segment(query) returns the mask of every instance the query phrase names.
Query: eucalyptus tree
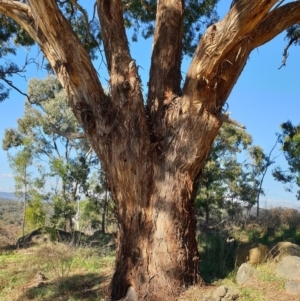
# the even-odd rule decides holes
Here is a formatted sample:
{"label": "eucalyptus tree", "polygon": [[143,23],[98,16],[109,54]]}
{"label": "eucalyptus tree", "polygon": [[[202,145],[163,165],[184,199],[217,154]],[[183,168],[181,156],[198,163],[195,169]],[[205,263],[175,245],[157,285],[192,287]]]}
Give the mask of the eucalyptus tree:
{"label": "eucalyptus tree", "polygon": [[[15,183],[15,195],[22,200],[23,204],[22,236],[26,235],[25,234],[25,230],[30,230],[27,226],[27,221],[31,224],[35,224],[39,223],[39,225],[45,223],[45,213],[42,207],[42,195],[38,192],[44,185],[44,177],[34,178],[32,174],[33,154],[30,145],[31,141],[27,139],[22,147],[20,147],[16,153],[12,154],[8,153],[8,157],[10,165],[13,171]],[[34,208],[39,210],[33,214],[32,210]],[[41,171],[41,165],[36,167]]]}
{"label": "eucalyptus tree", "polygon": [[[281,144],[281,148],[288,164],[288,168],[284,170],[280,167],[276,167],[273,171],[273,175],[276,180],[289,185],[285,186],[287,191],[291,192],[294,184],[300,187],[300,125],[293,125],[290,120],[286,122],[281,124],[282,133],[279,136],[279,143]],[[300,189],[299,189],[296,196],[298,201],[300,199]]]}
{"label": "eucalyptus tree", "polygon": [[[117,218],[119,226],[115,273],[113,277],[111,299],[116,301],[128,294],[127,298],[155,300],[174,300],[186,285],[199,281],[198,266],[199,259],[195,234],[195,190],[213,141],[223,122],[229,121],[228,115],[224,114],[223,107],[243,69],[252,50],[267,42],[289,27],[300,22],[300,1],[258,0],[238,0],[232,2],[224,19],[218,22],[212,13],[216,1],[184,0],[140,0],[95,0],[99,23],[93,16],[89,19],[87,11],[75,0],[66,1],[52,0],[28,0],[22,1],[0,0],[0,13],[13,19],[36,41],[59,79],[68,96],[68,103],[100,160],[117,206]],[[131,56],[125,25],[140,27],[145,36],[153,34],[153,41],[149,77],[145,100],[137,64]],[[102,39],[105,59],[109,76],[108,80],[110,91],[109,96],[105,91],[89,55],[89,41],[97,41],[97,37]],[[181,69],[182,55],[193,52],[193,57],[186,75],[182,78]],[[91,19],[101,25],[99,36],[89,35]],[[85,35],[75,21],[78,13],[86,25]],[[292,33],[294,45],[297,41],[297,29]],[[203,23],[207,25],[207,29],[201,27]]]}
{"label": "eucalyptus tree", "polygon": [[86,199],[82,203],[81,210],[80,214],[82,223],[89,227],[93,229],[101,229],[102,233],[106,233],[108,226],[110,225],[114,226],[115,222],[114,215],[115,208],[114,207],[114,202],[111,196],[104,173],[99,169],[91,174],[88,180],[88,190],[86,194],[87,195]]}
{"label": "eucalyptus tree", "polygon": [[49,176],[53,178],[58,177],[58,185],[50,178],[48,183],[53,183],[51,197],[54,202],[54,213],[52,221],[58,223],[63,216],[64,222],[64,226],[67,231],[71,231],[73,226],[73,219],[77,210],[76,202],[80,197],[80,193],[87,191],[87,181],[92,164],[98,163],[87,140],[82,138],[86,138],[73,114],[66,104],[66,96],[59,83],[55,77],[49,76],[45,80],[33,79],[29,82],[28,91],[28,95],[35,105],[25,102],[25,111],[24,116],[17,121],[18,125],[18,129],[10,129],[6,130],[3,142],[4,149],[9,150],[10,148],[22,146],[26,141],[31,140],[30,147],[33,160],[43,162],[48,166],[47,171]]}
{"label": "eucalyptus tree", "polygon": [[210,213],[212,209],[220,209],[226,207],[230,195],[232,200],[237,197],[237,194],[233,194],[232,190],[240,178],[243,172],[243,166],[237,156],[243,151],[246,151],[252,143],[252,137],[243,129],[241,129],[233,125],[224,124],[220,129],[214,142],[210,154],[204,166],[201,180],[197,191],[196,204],[198,210],[204,209],[205,213],[205,220],[207,224],[209,221]]}
{"label": "eucalyptus tree", "polygon": [[22,232],[22,236],[24,236],[25,227],[26,207],[28,200],[28,189],[30,178],[29,168],[32,162],[32,155],[29,149],[25,148],[17,153],[15,156],[9,156],[10,165],[13,170],[15,174],[14,178],[15,180],[15,193],[18,198],[23,197],[23,211]]}
{"label": "eucalyptus tree", "polygon": [[279,136],[278,136],[273,147],[271,149],[269,153],[269,154],[264,153],[263,149],[262,148],[257,146],[253,146],[249,151],[251,157],[253,162],[251,165],[253,174],[256,179],[257,183],[256,203],[257,209],[256,218],[258,219],[259,218],[260,202],[260,195],[265,193],[264,192],[262,188],[262,187],[265,176],[270,166],[275,163],[275,156],[272,157],[272,154],[278,142],[279,138]]}

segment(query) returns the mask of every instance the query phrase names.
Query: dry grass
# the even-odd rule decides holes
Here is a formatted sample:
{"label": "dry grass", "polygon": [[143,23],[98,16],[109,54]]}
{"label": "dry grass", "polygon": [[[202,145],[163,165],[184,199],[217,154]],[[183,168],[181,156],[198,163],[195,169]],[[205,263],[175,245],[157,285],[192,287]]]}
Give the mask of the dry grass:
{"label": "dry grass", "polygon": [[[89,249],[74,249],[68,246],[59,244],[50,244],[45,246],[26,249],[0,255],[0,301],[27,301],[31,300],[42,301],[75,301],[108,300],[108,288],[114,265],[114,255],[102,257],[95,251],[92,255]],[[47,278],[42,281],[36,276],[41,272]]]}
{"label": "dry grass", "polygon": [[[20,250],[3,252],[0,256],[0,301],[27,301],[31,300],[40,301],[109,301],[109,283],[114,269],[114,256],[106,250],[99,248],[76,248],[60,244],[44,244],[46,245]],[[232,285],[241,291],[240,301],[300,301],[299,297],[288,295],[284,289],[284,281],[275,276],[276,263],[268,262],[257,266],[258,274],[258,279],[252,282],[251,286],[239,287],[235,282],[236,271],[233,266],[233,249],[228,249],[226,242],[227,235],[232,235],[241,241],[250,241],[269,242],[286,240],[300,244],[300,230],[286,225],[275,228],[275,232],[271,235],[264,226],[258,227],[254,226],[244,230],[234,227],[230,229],[224,227],[220,230],[216,230],[204,233],[199,233],[199,247],[201,255],[200,269],[203,276],[208,285],[198,286],[192,286],[180,296],[179,301],[203,301],[205,297],[221,285]],[[293,225],[296,218],[292,218],[294,212],[286,212],[274,211],[277,215],[290,216]],[[40,282],[36,276],[38,272],[42,272],[48,279]],[[278,223],[275,218],[274,224]]]}
{"label": "dry grass", "polygon": [[251,285],[247,286],[240,286],[235,283],[235,277],[236,273],[231,274],[230,277],[217,281],[211,284],[212,285],[194,286],[190,287],[187,291],[182,294],[178,300],[179,301],[204,301],[206,296],[210,295],[216,290],[218,286],[225,285],[234,287],[240,291],[239,301],[300,301],[299,296],[295,296],[287,294],[284,289],[284,285],[285,281],[280,278],[275,276],[276,263],[272,262],[269,262],[262,264],[257,267],[258,274],[258,278],[253,281],[251,281]]}

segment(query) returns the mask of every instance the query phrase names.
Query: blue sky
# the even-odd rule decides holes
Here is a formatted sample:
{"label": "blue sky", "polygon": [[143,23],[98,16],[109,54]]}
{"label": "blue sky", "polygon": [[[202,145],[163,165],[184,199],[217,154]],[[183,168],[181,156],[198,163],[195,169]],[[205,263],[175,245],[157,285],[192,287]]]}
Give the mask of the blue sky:
{"label": "blue sky", "polygon": [[[299,47],[291,47],[286,67],[277,70],[282,61],[282,52],[287,43],[283,33],[267,44],[253,51],[240,78],[234,88],[228,100],[229,108],[232,117],[247,127],[247,131],[252,135],[255,145],[259,145],[268,153],[276,141],[275,133],[279,131],[279,124],[290,119],[295,124],[300,123],[300,97],[299,84],[300,72]],[[280,206],[300,207],[300,203],[296,201],[295,193],[289,193],[284,190],[283,185],[273,179],[270,172],[272,167],[266,177],[263,187],[267,195],[261,197],[261,204],[269,207]],[[0,139],[2,140],[5,128],[16,127],[16,119],[22,117],[24,106],[24,96],[12,91],[9,99],[0,104]],[[132,47],[132,56],[142,68],[139,69],[144,85],[147,81],[149,70],[149,61],[151,54],[151,40],[143,41],[141,38],[140,43],[130,43]],[[9,166],[6,153],[0,148],[0,191],[14,191],[14,186],[12,172]],[[33,64],[28,70],[27,80],[33,77],[42,77],[46,76]],[[220,1],[218,8],[219,16],[223,17],[229,7],[228,0]],[[22,78],[16,78],[17,82],[13,82],[24,91],[26,91],[26,81]],[[20,63],[27,53],[23,48],[15,59]],[[102,84],[105,85],[105,74],[101,65],[99,71]],[[285,167],[285,160],[282,154],[277,160],[276,164]],[[183,72],[188,68],[188,60],[183,60]],[[273,154],[280,154],[279,148]]]}

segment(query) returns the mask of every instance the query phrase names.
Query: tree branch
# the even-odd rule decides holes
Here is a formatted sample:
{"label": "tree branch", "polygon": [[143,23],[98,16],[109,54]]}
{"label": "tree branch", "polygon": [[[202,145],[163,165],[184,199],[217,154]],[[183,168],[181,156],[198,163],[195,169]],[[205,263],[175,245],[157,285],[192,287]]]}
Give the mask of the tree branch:
{"label": "tree branch", "polygon": [[40,44],[42,42],[41,41],[34,26],[35,24],[31,9],[30,8],[27,4],[22,3],[18,1],[8,0],[0,0],[0,13],[9,17],[13,19],[23,28],[24,28],[35,41]]}
{"label": "tree branch", "polygon": [[[98,75],[92,64],[88,54],[72,29],[70,24],[65,18],[59,9],[55,0],[46,0],[42,1],[36,0],[30,0],[28,6],[17,1],[4,0],[0,0],[0,12],[12,18],[22,26],[40,46],[67,93],[69,102],[75,115],[87,131],[96,126],[95,120],[101,120],[98,125],[103,128],[103,120],[101,117],[106,115],[106,104],[108,99],[105,94],[99,81]],[[94,118],[95,111],[102,116],[99,118]],[[63,31],[64,36],[60,36]]]}
{"label": "tree branch", "polygon": [[185,110],[191,107],[196,111],[204,108],[213,114],[219,114],[244,66],[247,59],[252,49],[250,46],[251,33],[266,16],[277,0],[265,0],[261,1],[251,0],[239,0],[234,2],[233,6],[223,20],[209,27],[201,39],[199,43],[187,74],[186,80],[183,93],[186,97]]}
{"label": "tree branch", "polygon": [[54,125],[52,123],[51,128],[52,132],[58,134],[58,135],[63,137],[69,140],[81,139],[85,139],[87,138],[85,133],[77,132],[66,132],[62,131]]}
{"label": "tree branch", "polygon": [[158,4],[154,37],[153,54],[152,52],[149,86],[149,91],[147,105],[151,114],[158,115],[159,120],[162,116],[164,106],[170,103],[174,96],[181,94],[180,84],[181,82],[181,64],[182,46],[183,20],[184,0],[178,0],[172,1],[164,0],[160,0]]}
{"label": "tree branch", "polygon": [[86,25],[86,34],[87,34],[86,38],[88,41],[90,34],[90,26],[87,13],[85,9],[76,1],[78,0],[70,0],[71,4],[75,6],[82,14]]}
{"label": "tree branch", "polygon": [[[142,95],[140,78],[138,74],[138,69],[134,61],[131,57],[124,25],[123,13],[121,0],[97,0],[98,12],[101,27],[101,31],[104,47],[108,68],[110,75],[110,87],[111,97],[114,101],[114,105],[121,108],[125,103],[130,104],[127,108],[133,114],[133,106],[139,106],[144,112],[143,104],[143,95]],[[130,95],[130,102],[128,102],[128,95]],[[141,111],[141,116],[146,114]]]}
{"label": "tree branch", "polygon": [[127,64],[131,61],[130,53],[126,34],[124,24],[123,13],[122,8],[122,4],[121,0],[97,0],[98,12],[101,28],[101,33],[103,41],[107,62],[109,71],[111,75],[119,70],[119,65],[122,65],[123,62]]}
{"label": "tree branch", "polygon": [[300,37],[300,35],[299,34],[294,37],[290,39],[289,43],[287,45],[284,49],[283,54],[283,60],[281,66],[277,69],[281,69],[284,66],[286,66],[286,62],[288,57],[288,50],[293,43],[297,41]]}
{"label": "tree branch", "polygon": [[251,35],[252,44],[252,48],[258,47],[266,43],[272,39],[286,29],[294,24],[298,24],[300,21],[300,1],[295,1],[286,4],[275,9],[270,12],[258,26]]}
{"label": "tree branch", "polygon": [[13,84],[10,80],[8,80],[5,78],[1,77],[1,81],[2,80],[8,85],[14,89],[21,94],[21,95],[26,96],[27,100],[30,102],[31,102],[29,97],[28,94],[27,94],[23,92],[14,85]]}

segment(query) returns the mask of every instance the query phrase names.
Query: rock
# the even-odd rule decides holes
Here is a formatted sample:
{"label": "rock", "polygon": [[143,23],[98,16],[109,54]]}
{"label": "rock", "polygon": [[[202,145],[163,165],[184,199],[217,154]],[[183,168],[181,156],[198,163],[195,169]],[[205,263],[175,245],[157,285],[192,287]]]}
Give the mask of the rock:
{"label": "rock", "polygon": [[272,257],[276,260],[274,261],[279,261],[285,257],[288,256],[299,256],[300,258],[300,246],[296,244],[294,244],[290,242],[280,242],[275,244],[270,247],[271,250],[270,250]]}
{"label": "rock", "polygon": [[247,262],[248,263],[254,265],[256,265],[265,261],[268,257],[269,252],[269,248],[265,245],[260,243],[244,243],[239,246],[236,251],[235,258],[235,262],[236,266],[240,266],[242,264]]}
{"label": "rock", "polygon": [[227,286],[226,288],[223,284],[222,286],[218,287],[214,293],[213,292],[213,297],[218,298],[223,298],[227,293]]}
{"label": "rock", "polygon": [[280,277],[282,277],[289,280],[299,280],[300,282],[300,257],[296,256],[287,256],[282,259],[282,260],[278,265],[276,269],[276,275]]}
{"label": "rock", "polygon": [[219,287],[213,292],[209,293],[206,295],[204,297],[203,301],[231,301],[238,300],[240,293],[237,289],[231,286],[223,285]]}
{"label": "rock", "polygon": [[72,233],[67,232],[59,229],[54,229],[50,227],[44,227],[37,229],[28,234],[24,236],[19,238],[16,244],[17,248],[24,248],[40,244],[51,241],[77,244],[83,239],[85,235],[79,231],[75,231]]}
{"label": "rock", "polygon": [[285,283],[285,288],[287,293],[295,295],[300,295],[300,283],[294,282],[295,281],[290,281]]}
{"label": "rock", "polygon": [[24,236],[19,238],[16,244],[17,248],[24,248],[29,247],[36,244],[40,244],[44,242],[47,242],[50,237],[49,233],[45,232],[43,228],[39,228]]}
{"label": "rock", "polygon": [[43,273],[39,271],[40,272],[37,272],[36,276],[35,276],[37,281],[40,282],[48,280],[48,279]]}
{"label": "rock", "polygon": [[[213,295],[213,297],[217,300],[223,301],[238,300],[240,293],[236,288],[229,286],[222,285],[217,289]],[[217,299],[218,298],[220,299]]]}
{"label": "rock", "polygon": [[247,263],[243,263],[238,270],[236,277],[236,280],[237,284],[242,285],[249,283],[257,276],[257,270]]}

